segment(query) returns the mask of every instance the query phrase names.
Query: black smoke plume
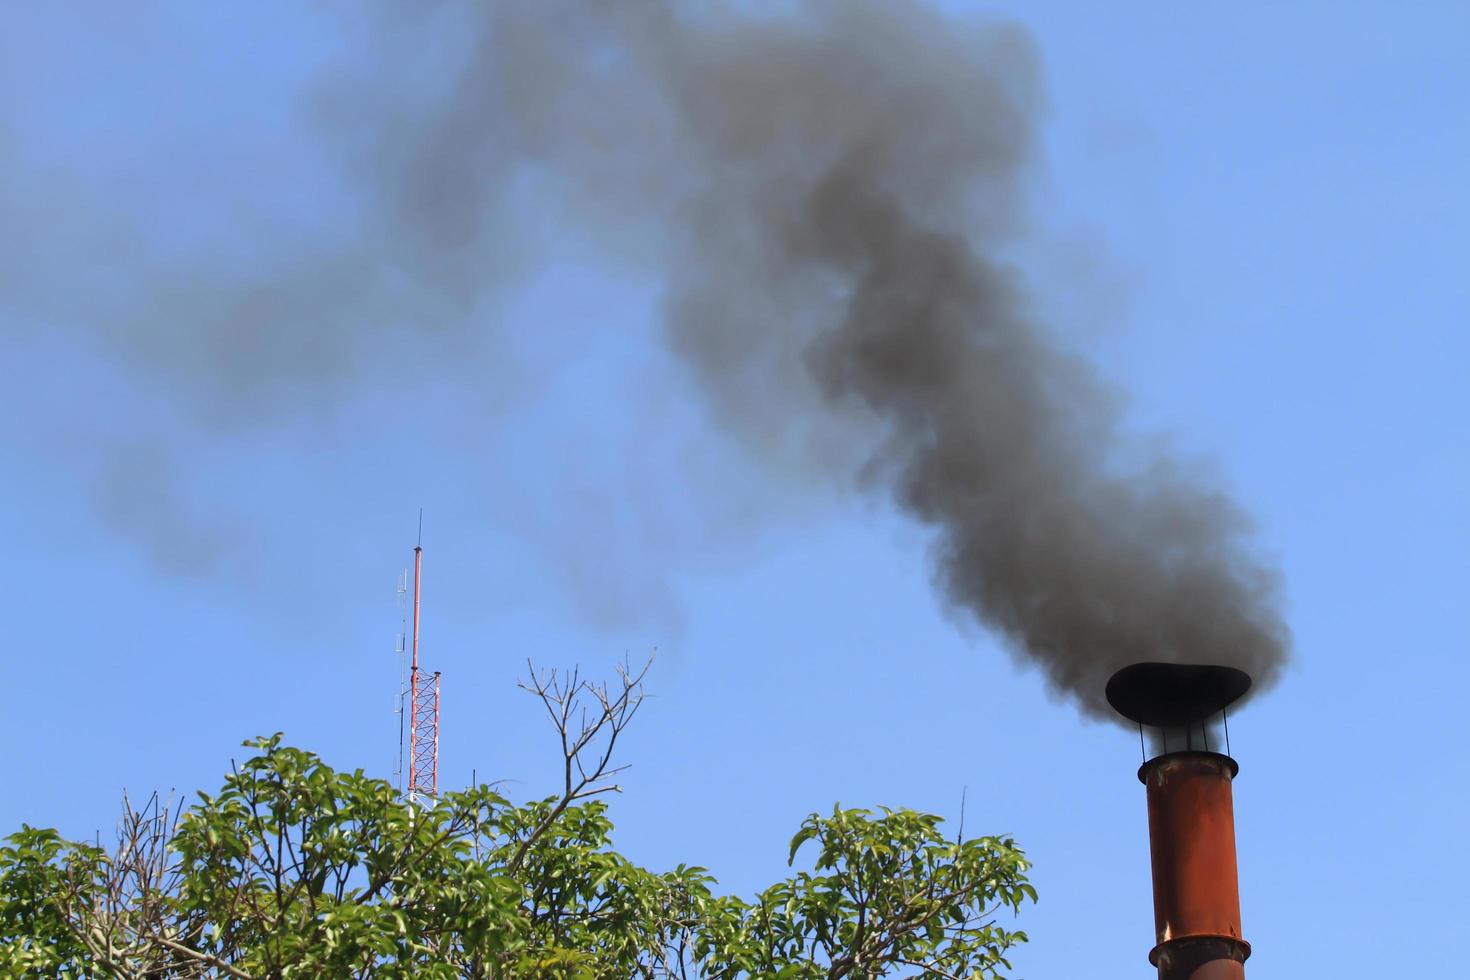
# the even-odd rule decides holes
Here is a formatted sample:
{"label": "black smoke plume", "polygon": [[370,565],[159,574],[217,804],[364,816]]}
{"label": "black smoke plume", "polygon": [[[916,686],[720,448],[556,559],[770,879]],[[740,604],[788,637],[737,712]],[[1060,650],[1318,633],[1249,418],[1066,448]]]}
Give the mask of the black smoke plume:
{"label": "black smoke plume", "polygon": [[355,210],[353,241],[278,258],[273,275],[242,282],[208,273],[152,279],[121,343],[134,358],[172,363],[225,399],[259,398],[261,390],[335,385],[371,333],[406,323],[443,331],[477,331],[476,299],[499,284],[518,258],[516,222],[528,202],[579,228],[608,255],[662,277],[668,342],[698,380],[717,422],[762,458],[859,482],[933,530],[935,578],[949,603],[997,632],[1088,713],[1104,716],[1103,683],[1115,668],[1141,659],[1238,665],[1268,688],[1284,662],[1288,643],[1275,568],[1258,556],[1242,509],[1179,460],[1142,457],[1123,435],[1119,399],[1036,318],[1023,275],[1008,260],[1026,233],[1027,180],[1036,165],[1041,95],[1038,56],[1024,31],[897,0],[820,0],[751,11],[752,4],[530,1],[389,6],[365,23],[356,4],[343,8],[340,53],[313,86],[308,117]]}

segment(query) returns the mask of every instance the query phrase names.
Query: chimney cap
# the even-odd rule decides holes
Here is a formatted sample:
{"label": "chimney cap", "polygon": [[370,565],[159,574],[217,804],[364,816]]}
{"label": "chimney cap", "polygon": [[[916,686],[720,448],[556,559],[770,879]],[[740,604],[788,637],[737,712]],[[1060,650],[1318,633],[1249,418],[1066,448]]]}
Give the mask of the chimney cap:
{"label": "chimney cap", "polygon": [[1184,727],[1200,723],[1219,713],[1246,693],[1252,684],[1250,675],[1236,668],[1218,665],[1180,664],[1145,662],[1131,665],[1116,672],[1107,683],[1105,693],[1109,704],[1122,716],[1141,725],[1166,728]]}

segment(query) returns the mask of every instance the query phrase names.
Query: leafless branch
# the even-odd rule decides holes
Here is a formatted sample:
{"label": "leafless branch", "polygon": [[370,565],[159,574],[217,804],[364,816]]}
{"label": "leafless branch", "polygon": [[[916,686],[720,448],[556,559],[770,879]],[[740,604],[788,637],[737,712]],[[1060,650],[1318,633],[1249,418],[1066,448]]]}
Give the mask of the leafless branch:
{"label": "leafless branch", "polygon": [[540,671],[528,660],[529,679],[518,682],[520,687],[540,699],[558,734],[562,753],[562,788],[558,800],[545,817],[521,842],[507,865],[513,871],[519,868],[535,843],[575,801],[588,797],[621,789],[609,779],[628,767],[611,765],[618,738],[634,718],[646,695],[642,682],[653,663],[652,654],[639,670],[633,671],[627,662],[617,665],[617,684],[591,682],[581,677],[580,669]]}

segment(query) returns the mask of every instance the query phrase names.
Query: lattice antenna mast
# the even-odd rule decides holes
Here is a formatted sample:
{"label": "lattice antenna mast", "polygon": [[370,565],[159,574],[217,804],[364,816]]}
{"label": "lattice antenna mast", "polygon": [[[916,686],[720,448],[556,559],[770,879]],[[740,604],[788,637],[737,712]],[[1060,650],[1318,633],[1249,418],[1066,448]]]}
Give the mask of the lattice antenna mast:
{"label": "lattice antenna mast", "polygon": [[420,543],[414,548],[414,576],[412,608],[411,658],[409,676],[409,751],[408,798],[412,803],[420,794],[437,798],[440,697],[440,673],[435,671],[430,679],[421,677],[419,660],[421,604],[422,562],[421,532],[422,520],[420,515]]}

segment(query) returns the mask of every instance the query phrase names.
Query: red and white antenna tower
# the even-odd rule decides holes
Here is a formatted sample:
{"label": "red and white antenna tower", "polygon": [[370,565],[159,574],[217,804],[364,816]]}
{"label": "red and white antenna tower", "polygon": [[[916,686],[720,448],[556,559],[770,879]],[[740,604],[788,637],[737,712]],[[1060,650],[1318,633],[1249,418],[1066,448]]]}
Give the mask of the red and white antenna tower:
{"label": "red and white antenna tower", "polygon": [[411,650],[408,695],[408,797],[411,803],[420,795],[437,798],[440,701],[440,673],[436,670],[430,678],[421,676],[419,663],[422,556],[421,538],[422,518],[420,514],[420,542],[414,549]]}

